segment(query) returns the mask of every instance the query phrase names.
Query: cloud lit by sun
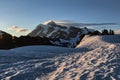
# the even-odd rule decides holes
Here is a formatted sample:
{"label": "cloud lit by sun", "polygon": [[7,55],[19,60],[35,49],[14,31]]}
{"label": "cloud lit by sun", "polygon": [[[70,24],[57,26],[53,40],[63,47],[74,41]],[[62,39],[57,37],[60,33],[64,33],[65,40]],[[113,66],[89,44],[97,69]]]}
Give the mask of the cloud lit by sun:
{"label": "cloud lit by sun", "polygon": [[11,26],[13,27],[9,27],[8,30],[11,30],[16,32],[19,33],[25,32],[26,33],[30,32],[30,30],[19,27],[15,26]]}

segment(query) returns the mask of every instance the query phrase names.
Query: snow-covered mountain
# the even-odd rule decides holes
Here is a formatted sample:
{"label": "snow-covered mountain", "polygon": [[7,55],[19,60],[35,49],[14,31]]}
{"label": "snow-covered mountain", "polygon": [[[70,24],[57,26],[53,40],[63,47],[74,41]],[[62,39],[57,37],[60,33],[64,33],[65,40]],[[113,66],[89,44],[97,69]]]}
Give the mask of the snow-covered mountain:
{"label": "snow-covered mountain", "polygon": [[85,27],[86,28],[79,28],[72,26],[64,26],[56,24],[54,21],[50,20],[42,24],[40,24],[30,33],[27,35],[34,37],[38,36],[42,37],[46,37],[51,38],[57,40],[55,39],[59,39],[56,41],[52,41],[53,44],[62,45],[63,43],[66,44],[64,43],[70,44],[66,46],[73,46],[74,45],[82,38],[81,35],[86,34],[90,32],[93,32],[94,30],[89,29]]}
{"label": "snow-covered mountain", "polygon": [[35,36],[45,37],[54,38],[69,39],[67,38],[75,37],[79,34],[77,33],[83,34],[87,34],[89,32],[93,32],[94,30],[89,29],[85,27],[86,28],[78,28],[73,26],[69,26],[68,28],[68,26],[64,26],[56,24],[54,21],[50,20],[49,21],[42,23],[44,24],[40,24],[30,33],[29,34],[29,35],[34,37]]}
{"label": "snow-covered mountain", "polygon": [[84,37],[79,45],[75,48],[56,47],[54,46],[29,46],[17,48],[9,50],[0,50],[0,79],[3,80],[120,80],[120,35],[114,35],[94,36],[90,36],[88,35]]}

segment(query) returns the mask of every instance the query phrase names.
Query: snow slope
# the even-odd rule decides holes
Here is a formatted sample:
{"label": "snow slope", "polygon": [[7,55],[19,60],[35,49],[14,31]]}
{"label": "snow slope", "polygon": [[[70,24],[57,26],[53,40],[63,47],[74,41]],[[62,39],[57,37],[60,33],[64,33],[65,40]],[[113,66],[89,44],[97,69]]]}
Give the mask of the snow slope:
{"label": "snow slope", "polygon": [[22,47],[6,51],[5,50],[1,50],[0,53],[0,79],[3,80],[119,80],[120,78],[120,35],[111,35],[107,36],[86,36],[82,41],[75,49],[71,48],[58,47],[52,46],[32,46]]}

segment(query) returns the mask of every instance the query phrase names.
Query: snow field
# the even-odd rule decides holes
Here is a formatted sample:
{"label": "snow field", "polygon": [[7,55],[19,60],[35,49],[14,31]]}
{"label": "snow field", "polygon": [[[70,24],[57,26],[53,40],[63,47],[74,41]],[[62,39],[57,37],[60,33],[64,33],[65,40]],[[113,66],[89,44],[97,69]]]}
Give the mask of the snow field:
{"label": "snow field", "polygon": [[82,41],[75,49],[71,48],[60,47],[50,46],[29,46],[12,49],[7,51],[5,50],[1,50],[0,53],[0,79],[3,80],[119,80],[120,70],[120,35],[111,35],[107,36],[86,36],[86,38],[82,40]]}

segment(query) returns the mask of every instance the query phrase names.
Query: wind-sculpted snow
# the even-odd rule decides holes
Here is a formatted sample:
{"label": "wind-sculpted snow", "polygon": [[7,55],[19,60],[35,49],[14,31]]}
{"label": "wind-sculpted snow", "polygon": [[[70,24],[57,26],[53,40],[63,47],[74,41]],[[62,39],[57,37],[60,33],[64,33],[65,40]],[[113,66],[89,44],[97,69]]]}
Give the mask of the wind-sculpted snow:
{"label": "wind-sculpted snow", "polygon": [[120,78],[120,36],[118,35],[114,35],[112,36],[88,36],[84,39],[82,41],[75,49],[71,48],[58,47],[52,46],[30,46],[18,48],[6,51],[1,50],[0,53],[0,79],[3,80],[119,80]]}

